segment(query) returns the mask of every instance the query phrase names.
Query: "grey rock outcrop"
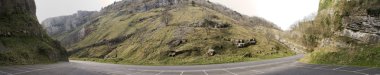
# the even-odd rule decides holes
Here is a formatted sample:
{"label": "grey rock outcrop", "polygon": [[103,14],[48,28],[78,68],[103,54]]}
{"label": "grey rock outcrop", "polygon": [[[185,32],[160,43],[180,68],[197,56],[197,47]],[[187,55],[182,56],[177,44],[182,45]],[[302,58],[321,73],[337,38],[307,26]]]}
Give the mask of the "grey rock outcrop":
{"label": "grey rock outcrop", "polygon": [[0,13],[2,15],[6,14],[19,13],[30,13],[35,16],[36,12],[36,8],[34,0],[1,0],[0,3],[0,10],[1,8]]}
{"label": "grey rock outcrop", "polygon": [[63,33],[70,32],[83,25],[89,21],[96,15],[96,11],[78,11],[78,12],[72,15],[67,16],[63,16],[51,18],[49,18],[43,21],[42,24],[47,31],[49,35],[55,36],[55,35]]}
{"label": "grey rock outcrop", "polygon": [[[343,17],[342,22],[342,23],[345,28],[342,33],[343,33],[344,36],[352,37],[351,38],[359,40],[364,43],[376,43],[380,42],[380,16],[378,15],[374,15],[373,12],[375,11],[368,11],[371,9],[363,9],[365,10],[358,11],[358,13],[351,14],[348,16]],[[380,10],[376,10],[379,12],[380,12]],[[378,14],[380,13],[376,13],[374,14]]]}
{"label": "grey rock outcrop", "polygon": [[[95,17],[97,17],[98,13],[99,12],[93,11],[78,11],[78,12],[72,15],[64,16],[49,18],[43,21],[42,24],[45,30],[46,30],[48,34],[57,40],[59,40],[63,46],[67,46],[73,43],[75,43],[77,42],[87,34],[85,33],[89,33],[90,29],[87,29],[83,26],[93,21],[96,21]],[[59,37],[60,37],[60,39],[56,39]]]}
{"label": "grey rock outcrop", "polygon": [[147,10],[158,8],[164,8],[162,7],[169,9],[183,6],[193,4],[193,2],[195,6],[201,6],[206,7],[211,9],[222,13],[236,20],[243,21],[247,22],[243,24],[247,24],[255,26],[255,24],[266,25],[264,26],[269,27],[279,29],[276,25],[261,18],[257,17],[251,17],[244,15],[241,14],[236,11],[230,9],[220,4],[213,3],[207,0],[122,0],[124,1],[117,2],[104,8],[100,11],[100,15],[101,14],[109,13],[114,11],[118,12],[118,15],[129,14],[135,13],[149,11]]}

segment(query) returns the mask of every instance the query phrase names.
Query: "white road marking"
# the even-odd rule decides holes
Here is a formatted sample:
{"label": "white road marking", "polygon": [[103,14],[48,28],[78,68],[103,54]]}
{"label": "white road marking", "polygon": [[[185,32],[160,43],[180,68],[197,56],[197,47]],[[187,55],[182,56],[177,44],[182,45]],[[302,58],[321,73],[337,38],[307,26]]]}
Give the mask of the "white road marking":
{"label": "white road marking", "polygon": [[163,71],[158,72],[160,73],[154,74],[156,75],[160,75]]}
{"label": "white road marking", "polygon": [[130,70],[138,70],[136,69],[127,69]]}
{"label": "white road marking", "polygon": [[232,72],[227,70],[228,69],[223,69],[223,71],[225,71],[234,75],[239,75],[237,74]]}
{"label": "white road marking", "polygon": [[257,74],[262,74],[266,72],[264,72],[255,70],[251,70],[249,71],[253,71]]}
{"label": "white road marking", "polygon": [[328,66],[320,66],[322,67],[317,67],[314,69],[320,69],[326,67],[330,67]]}
{"label": "white road marking", "polygon": [[342,66],[334,69],[332,70],[337,70],[345,67],[346,66]]}
{"label": "white road marking", "polygon": [[[353,71],[341,70],[335,69],[337,70],[325,69],[319,68],[319,70],[324,70],[337,71],[350,72],[364,75],[369,75],[369,74],[358,72]],[[311,69],[315,69],[317,68],[313,68],[301,66],[294,66],[297,67],[306,68]],[[341,68],[343,67],[338,67]]]}
{"label": "white road marking", "polygon": [[353,71],[356,72],[363,71],[373,69],[375,68],[366,68],[368,69],[364,69]]}
{"label": "white road marking", "polygon": [[209,74],[204,70],[203,69],[204,74],[207,75]]}

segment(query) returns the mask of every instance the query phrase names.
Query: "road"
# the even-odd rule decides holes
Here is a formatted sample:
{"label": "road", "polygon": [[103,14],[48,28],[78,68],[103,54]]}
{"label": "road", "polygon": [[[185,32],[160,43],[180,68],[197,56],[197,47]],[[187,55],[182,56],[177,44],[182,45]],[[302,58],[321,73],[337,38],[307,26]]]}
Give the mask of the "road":
{"label": "road", "polygon": [[43,65],[32,65],[14,66],[10,66],[0,67],[0,75],[380,75],[380,68],[356,67],[342,66],[324,65],[306,64],[295,61],[303,56],[301,55],[297,55],[296,56],[260,61],[246,62],[223,64],[205,65],[183,66],[143,66],[129,65],[109,64],[92,62],[82,61],[76,61],[72,60],[69,62],[64,62],[55,64]]}

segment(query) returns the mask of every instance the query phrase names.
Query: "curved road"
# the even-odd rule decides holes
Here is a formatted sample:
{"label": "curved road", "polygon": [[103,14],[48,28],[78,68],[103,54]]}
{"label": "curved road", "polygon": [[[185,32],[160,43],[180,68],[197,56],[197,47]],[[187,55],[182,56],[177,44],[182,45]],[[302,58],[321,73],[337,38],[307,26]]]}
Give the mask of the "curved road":
{"label": "curved road", "polygon": [[297,55],[295,56],[261,61],[247,62],[224,64],[206,65],[184,66],[142,66],[126,65],[110,64],[100,63],[81,61],[76,61],[64,62],[55,64],[43,65],[32,65],[14,66],[10,66],[0,67],[0,75],[380,75],[380,68],[354,67],[344,66],[322,65],[306,64],[297,62],[295,61],[303,56],[301,55]]}

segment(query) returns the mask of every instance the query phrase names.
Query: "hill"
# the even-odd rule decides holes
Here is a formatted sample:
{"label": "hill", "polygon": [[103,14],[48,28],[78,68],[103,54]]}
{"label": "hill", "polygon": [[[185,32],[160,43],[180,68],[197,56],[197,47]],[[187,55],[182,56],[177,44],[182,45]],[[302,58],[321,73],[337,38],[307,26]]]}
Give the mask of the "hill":
{"label": "hill", "polygon": [[[124,0],[105,7],[101,11],[93,13],[96,15],[89,15],[89,20],[84,22],[74,29],[59,34],[55,39],[60,40],[69,51],[72,59],[95,61],[123,64],[136,64],[159,65],[179,65],[202,64],[209,64],[258,60],[272,58],[288,56],[295,54],[289,47],[276,40],[276,36],[272,33],[280,31],[274,24],[257,17],[250,17],[240,14],[221,5],[204,0]],[[66,24],[57,24],[51,23],[51,19],[61,18],[59,17],[49,19],[44,21],[45,29],[51,26],[68,25]],[[70,44],[61,38],[78,39]],[[73,35],[78,37],[70,37]],[[48,32],[53,31],[48,29]]]}
{"label": "hill", "polygon": [[36,16],[36,9],[35,5],[34,0],[2,0],[0,3],[0,61],[0,65],[5,65],[28,64],[34,64],[47,63],[51,63],[59,61],[67,61],[68,59],[67,54],[64,48],[60,46],[58,42],[51,39],[42,28],[38,22]]}
{"label": "hill", "polygon": [[380,27],[379,29],[380,23],[380,1],[376,0],[321,0],[318,13],[314,19],[310,20],[306,20],[302,22],[295,26],[291,32],[293,39],[304,39],[301,41],[297,41],[297,43],[304,45],[310,53],[304,59],[300,60],[308,63],[325,64],[348,65],[378,67],[380,66],[380,57],[379,59],[380,53]]}

